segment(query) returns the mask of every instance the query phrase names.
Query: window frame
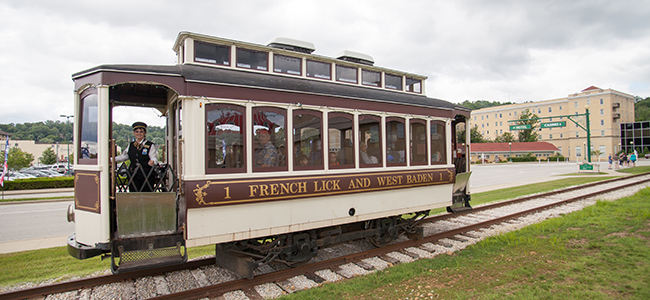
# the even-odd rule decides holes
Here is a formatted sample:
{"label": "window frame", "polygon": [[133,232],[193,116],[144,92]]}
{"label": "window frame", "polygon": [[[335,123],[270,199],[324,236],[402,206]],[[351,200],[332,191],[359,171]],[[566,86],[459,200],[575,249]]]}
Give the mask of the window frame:
{"label": "window frame", "polygon": [[[205,128],[204,139],[205,143],[204,150],[205,174],[222,174],[245,173],[247,172],[248,157],[247,157],[246,153],[248,145],[247,142],[246,121],[248,117],[246,113],[246,106],[242,105],[226,103],[210,103],[205,105]],[[208,140],[210,136],[209,134],[212,129],[207,126],[210,123],[208,117],[209,111],[218,109],[221,107],[228,107],[230,108],[235,107],[234,111],[240,112],[242,116],[241,125],[239,125],[242,138],[242,165],[237,168],[228,168],[210,167],[209,162],[209,145]]]}
{"label": "window frame", "polygon": [[[351,163],[347,163],[343,164],[341,163],[338,165],[329,165],[329,140],[328,140],[327,144],[328,152],[327,150],[328,160],[328,169],[351,169],[355,168],[354,142],[357,138],[357,134],[354,129],[354,115],[352,114],[340,112],[332,112],[328,114],[328,139],[332,139],[330,133],[329,135],[330,124],[332,124],[331,120],[335,118],[342,118],[347,119],[350,121],[352,133],[352,138],[351,143],[352,141],[351,149],[352,159]],[[345,137],[343,137],[340,153],[342,152],[345,154],[343,143],[345,142]],[[339,163],[341,160],[339,154]]]}
{"label": "window frame", "polygon": [[[318,110],[306,109],[294,109],[292,113],[292,120],[293,128],[291,129],[291,133],[293,136],[293,144],[291,150],[287,155],[293,155],[294,160],[293,169],[294,171],[313,170],[324,170],[324,162],[323,139],[323,112]],[[319,139],[321,143],[321,164],[317,165],[299,166],[297,159],[293,150],[295,145],[296,141],[294,132],[296,123],[294,118],[299,115],[310,115],[318,117],[320,120],[320,137]]]}
{"label": "window frame", "polygon": [[[252,154],[252,173],[273,172],[288,171],[288,160],[289,150],[287,146],[287,130],[286,130],[288,121],[287,120],[287,110],[282,108],[275,107],[269,106],[256,106],[252,108],[252,130],[251,134],[253,138],[255,137],[254,130],[255,132],[255,115],[261,110],[283,114],[284,118],[285,139],[283,144],[286,150],[287,159],[285,158],[286,166],[264,167],[259,167],[255,166],[255,149],[253,149]],[[279,147],[280,145],[273,144],[278,152],[279,160],[281,153]],[[254,138],[252,143],[254,144]]]}

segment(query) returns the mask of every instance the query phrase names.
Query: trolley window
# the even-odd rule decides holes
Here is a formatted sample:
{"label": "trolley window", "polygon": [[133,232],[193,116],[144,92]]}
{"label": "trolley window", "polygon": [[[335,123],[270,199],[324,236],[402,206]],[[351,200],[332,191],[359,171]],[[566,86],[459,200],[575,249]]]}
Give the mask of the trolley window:
{"label": "trolley window", "polygon": [[195,51],[194,60],[197,62],[204,62],[217,64],[222,65],[229,66],[230,64],[231,46],[218,45],[206,43],[195,41],[194,45]]}
{"label": "trolley window", "polygon": [[340,65],[336,65],[336,80],[338,81],[352,83],[358,83],[357,76],[357,68],[344,66]]}
{"label": "trolley window", "polygon": [[389,166],[406,165],[405,138],[405,128],[404,119],[395,117],[391,117],[386,119],[386,161]]}
{"label": "trolley window", "polygon": [[286,128],[286,112],[284,109],[268,107],[255,107],[253,110],[253,137],[255,149],[254,156],[254,171],[287,171]]}
{"label": "trolley window", "polygon": [[419,93],[421,93],[421,80],[416,79],[407,77],[406,80],[406,90],[410,92]]}
{"label": "trolley window", "polygon": [[361,167],[378,167],[382,165],[381,162],[383,158],[381,147],[382,140],[381,123],[381,118],[373,115],[359,115],[359,136],[360,140],[359,151],[359,163]]}
{"label": "trolley window", "polygon": [[230,173],[245,172],[245,124],[245,107],[236,105],[222,104],[208,104],[206,107],[206,143],[207,173]]}
{"label": "trolley window", "polygon": [[82,98],[80,108],[81,106],[81,126],[80,153],[79,164],[90,164],[92,165],[97,164],[98,144],[98,99],[97,94],[91,94]]}
{"label": "trolley window", "polygon": [[387,74],[385,76],[385,87],[389,89],[402,90],[402,78],[403,77],[395,75]]}
{"label": "trolley window", "polygon": [[280,55],[274,54],[273,59],[274,64],[273,66],[274,72],[278,73],[282,73],[294,75],[302,75],[301,69],[302,70],[301,58]]}
{"label": "trolley window", "polygon": [[377,87],[381,86],[381,73],[379,72],[362,69],[362,84],[365,85],[373,86]]}
{"label": "trolley window", "polygon": [[316,78],[325,79],[331,80],[331,64],[329,63],[319,62],[320,61],[307,60],[306,66],[307,68],[307,76]]}
{"label": "trolley window", "polygon": [[354,147],[353,143],[354,139],[353,119],[353,115],[345,113],[328,113],[328,129],[329,169],[347,168],[354,168]]}
{"label": "trolley window", "polygon": [[246,49],[237,48],[237,67],[259,70],[268,71],[268,53],[261,51],[257,51]]}
{"label": "trolley window", "polygon": [[321,125],[322,113],[318,111],[300,109],[293,111],[293,139],[294,145],[293,149],[294,161],[294,170],[306,170],[323,169],[323,158]]}
{"label": "trolley window", "polygon": [[431,164],[446,164],[446,134],[445,123],[442,121],[431,121],[430,127],[431,143]]}
{"label": "trolley window", "polygon": [[427,140],[426,125],[426,121],[418,119],[411,119],[410,122],[409,134],[410,136],[410,161],[411,165],[422,165],[427,163]]}

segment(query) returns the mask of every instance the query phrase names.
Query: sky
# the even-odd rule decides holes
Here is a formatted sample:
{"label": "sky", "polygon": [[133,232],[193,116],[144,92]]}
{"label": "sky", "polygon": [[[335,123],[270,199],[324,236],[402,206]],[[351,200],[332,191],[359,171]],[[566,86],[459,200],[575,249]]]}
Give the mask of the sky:
{"label": "sky", "polygon": [[[82,0],[53,1],[39,0],[2,0],[0,7],[0,124],[67,120],[59,115],[73,115],[73,74],[103,64],[143,64],[172,65],[177,62],[172,47],[179,32],[186,31],[265,45],[275,37],[284,37],[311,42],[316,46],[315,54],[333,57],[345,49],[371,55],[377,66],[428,76],[425,86],[427,96],[455,102],[482,100],[517,103],[562,98],[591,86],[613,89],[642,98],[650,97],[650,6],[647,1],[576,0],[568,1],[430,1],[278,0],[271,1],[171,0],[118,0],[104,1]],[[151,108],[137,111],[125,110],[115,116],[117,123],[130,124],[138,119],[159,127],[165,123]]]}

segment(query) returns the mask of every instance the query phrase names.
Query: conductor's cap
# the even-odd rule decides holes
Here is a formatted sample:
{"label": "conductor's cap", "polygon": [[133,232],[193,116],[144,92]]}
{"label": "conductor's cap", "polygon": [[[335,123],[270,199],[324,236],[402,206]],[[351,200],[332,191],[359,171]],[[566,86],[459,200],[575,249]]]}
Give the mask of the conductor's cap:
{"label": "conductor's cap", "polygon": [[145,130],[146,132],[147,124],[143,122],[135,122],[134,124],[133,122],[132,128],[133,126],[133,130],[135,130],[139,128],[141,128]]}

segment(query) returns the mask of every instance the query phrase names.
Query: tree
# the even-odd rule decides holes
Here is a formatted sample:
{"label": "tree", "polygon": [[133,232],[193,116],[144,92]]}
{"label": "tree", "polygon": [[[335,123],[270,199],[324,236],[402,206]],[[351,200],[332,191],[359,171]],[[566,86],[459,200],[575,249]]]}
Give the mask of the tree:
{"label": "tree", "polygon": [[516,125],[530,125],[532,129],[519,130],[518,139],[519,142],[537,142],[539,137],[537,131],[538,126],[537,124],[539,120],[530,120],[533,119],[538,119],[538,116],[530,111],[531,110],[527,109],[520,115],[518,122],[517,120]]}
{"label": "tree", "polygon": [[497,143],[505,143],[514,142],[516,141],[515,137],[512,133],[508,132],[506,132],[501,135],[497,136],[494,141]]}
{"label": "tree", "polygon": [[[485,139],[478,129],[478,125],[476,125],[470,129],[470,139],[471,143],[483,143],[490,142],[486,139]],[[457,143],[465,143],[466,130],[464,128],[463,130],[459,130],[457,133]]]}
{"label": "tree", "polygon": [[[9,170],[16,171],[30,166],[34,158],[32,154],[24,152],[18,147],[14,147],[9,150],[8,156],[8,160],[7,162]],[[4,150],[0,154],[4,158]]]}
{"label": "tree", "polygon": [[650,97],[648,97],[644,99],[639,101],[640,97],[636,97],[637,100],[635,104],[635,120],[636,122],[645,121],[650,121]]}
{"label": "tree", "polygon": [[44,164],[48,165],[50,164],[54,164],[58,161],[57,160],[56,154],[52,148],[53,147],[48,147],[47,149],[43,151],[42,156],[41,163]]}

